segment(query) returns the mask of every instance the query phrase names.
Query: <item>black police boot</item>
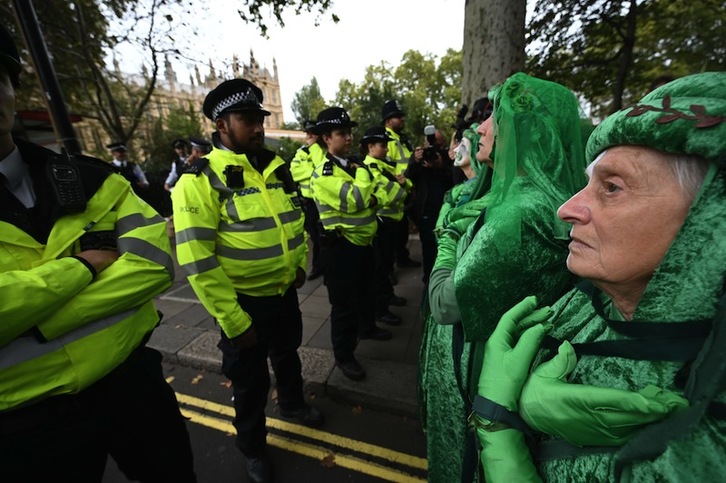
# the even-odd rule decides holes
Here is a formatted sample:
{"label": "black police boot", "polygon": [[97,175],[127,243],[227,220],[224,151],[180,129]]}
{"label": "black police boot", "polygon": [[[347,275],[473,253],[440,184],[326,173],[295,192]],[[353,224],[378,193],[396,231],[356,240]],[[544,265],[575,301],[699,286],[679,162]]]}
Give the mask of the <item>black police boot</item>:
{"label": "black police boot", "polygon": [[247,473],[250,481],[254,483],[269,483],[273,481],[273,476],[272,463],[267,453],[264,449],[263,451],[253,457],[254,456],[247,456]]}
{"label": "black police boot", "polygon": [[355,381],[360,381],[366,378],[366,372],[354,357],[351,357],[350,359],[344,362],[336,360],[336,366],[340,368],[344,375],[348,378]]}
{"label": "black police boot", "polygon": [[316,428],[322,426],[325,419],[322,413],[317,408],[304,404],[299,409],[290,411],[280,408],[280,415],[284,417],[295,421],[306,426]]}
{"label": "black police boot", "polygon": [[386,324],[392,326],[396,326],[401,325],[402,321],[401,317],[398,316],[390,312],[387,312],[383,314],[375,317],[375,322]]}
{"label": "black police boot", "polygon": [[406,305],[407,301],[405,298],[397,296],[395,294],[390,297],[388,304],[391,305],[400,307]]}

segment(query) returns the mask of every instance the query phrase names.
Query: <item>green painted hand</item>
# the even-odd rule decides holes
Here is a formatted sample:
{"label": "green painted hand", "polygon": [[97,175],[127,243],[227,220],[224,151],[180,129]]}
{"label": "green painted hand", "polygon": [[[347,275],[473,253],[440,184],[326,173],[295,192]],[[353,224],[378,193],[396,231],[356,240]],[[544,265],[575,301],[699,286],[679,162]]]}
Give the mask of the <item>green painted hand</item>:
{"label": "green painted hand", "polygon": [[511,411],[516,411],[521,390],[529,374],[531,364],[544,336],[552,326],[546,322],[551,313],[549,306],[535,310],[537,298],[531,295],[520,302],[502,316],[496,328],[486,344],[482,369],[478,385],[478,394],[504,406]]}
{"label": "green painted hand", "polygon": [[566,379],[574,369],[577,362],[574,350],[568,342],[564,342],[553,359],[538,366],[530,376],[523,387],[519,401],[519,415],[532,429],[562,438],[571,443],[580,446],[621,446],[646,425],[662,420],[670,414],[688,406],[687,400],[673,393],[654,386],[648,386],[638,392],[584,385],[567,383]]}

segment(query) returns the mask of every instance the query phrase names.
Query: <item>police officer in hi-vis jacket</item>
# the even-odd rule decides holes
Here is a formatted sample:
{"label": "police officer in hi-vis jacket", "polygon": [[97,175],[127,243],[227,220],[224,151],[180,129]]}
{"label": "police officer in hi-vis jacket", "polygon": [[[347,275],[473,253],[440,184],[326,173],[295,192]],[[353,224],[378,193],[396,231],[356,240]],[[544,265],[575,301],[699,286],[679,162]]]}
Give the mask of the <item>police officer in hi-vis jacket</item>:
{"label": "police officer in hi-vis jacket", "polygon": [[0,25],[0,481],[46,481],[101,482],[109,454],[129,480],[194,482],[193,460],[187,431],[173,392],[162,374],[161,354],[144,346],[160,318],[151,300],[171,286],[175,274],[164,220],[134,193],[129,183],[104,161],[80,155],[69,157],[12,137],[16,94],[21,68],[19,54],[8,32]]}
{"label": "police officer in hi-vis jacket", "polygon": [[247,459],[247,473],[253,482],[272,481],[272,464],[266,450],[265,407],[270,386],[267,360],[269,356],[276,379],[280,415],[310,426],[323,424],[323,415],[304,401],[300,361],[297,351],[302,339],[302,319],[298,304],[297,289],[304,284],[308,250],[299,195],[286,162],[274,153],[264,148],[264,117],[271,114],[262,108],[263,94],[258,87],[245,79],[233,79],[221,83],[206,96],[202,111],[216,126],[211,153],[191,164],[180,178],[172,192],[178,259],[200,301],[221,326],[221,339],[218,345],[223,355],[223,372],[232,382],[235,412],[236,444]]}

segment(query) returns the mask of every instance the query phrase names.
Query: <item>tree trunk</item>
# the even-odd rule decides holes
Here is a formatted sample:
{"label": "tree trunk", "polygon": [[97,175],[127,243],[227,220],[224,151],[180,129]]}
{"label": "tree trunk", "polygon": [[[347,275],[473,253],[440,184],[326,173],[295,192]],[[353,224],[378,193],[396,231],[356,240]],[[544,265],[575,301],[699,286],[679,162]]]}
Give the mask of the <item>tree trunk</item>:
{"label": "tree trunk", "polygon": [[629,10],[626,19],[625,31],[623,37],[623,47],[617,76],[612,89],[613,98],[610,110],[610,114],[622,109],[622,99],[627,79],[633,60],[633,55],[636,39],[637,13],[637,4],[636,0],[631,0]]}
{"label": "tree trunk", "polygon": [[463,53],[462,102],[470,106],[477,99],[487,94],[490,87],[504,80],[511,74],[524,69],[525,61],[525,30],[526,0],[466,0]]}

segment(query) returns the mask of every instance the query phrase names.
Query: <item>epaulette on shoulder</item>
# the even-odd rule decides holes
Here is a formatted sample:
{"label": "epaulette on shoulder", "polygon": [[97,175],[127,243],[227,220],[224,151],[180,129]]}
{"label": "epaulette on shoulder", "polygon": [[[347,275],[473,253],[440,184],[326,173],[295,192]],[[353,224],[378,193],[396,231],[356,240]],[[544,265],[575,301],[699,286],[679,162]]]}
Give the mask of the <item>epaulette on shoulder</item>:
{"label": "epaulette on shoulder", "polygon": [[203,157],[193,161],[192,163],[186,164],[183,170],[182,174],[192,174],[196,176],[200,175],[209,162],[209,158]]}
{"label": "epaulette on shoulder", "polygon": [[85,155],[79,154],[74,154],[73,159],[81,166],[85,165],[90,166],[104,170],[110,173],[118,173],[121,171],[114,164],[107,162],[97,158]]}
{"label": "epaulette on shoulder", "polygon": [[304,146],[299,149],[305,152],[305,153],[310,154],[310,150],[309,146]]}

